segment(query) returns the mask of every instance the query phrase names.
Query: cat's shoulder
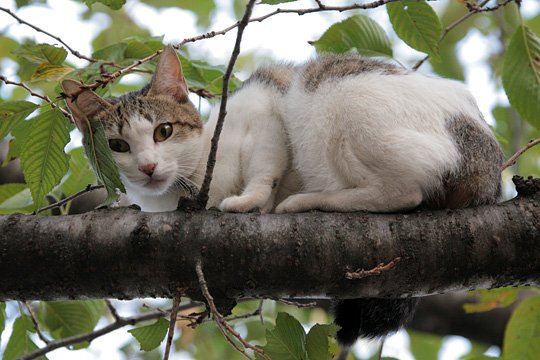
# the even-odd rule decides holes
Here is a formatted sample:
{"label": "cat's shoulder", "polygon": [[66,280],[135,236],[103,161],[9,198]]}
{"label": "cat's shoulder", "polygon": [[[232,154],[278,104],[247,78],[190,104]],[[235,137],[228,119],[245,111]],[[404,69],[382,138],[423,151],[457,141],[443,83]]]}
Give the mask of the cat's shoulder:
{"label": "cat's shoulder", "polygon": [[283,94],[287,92],[289,88],[297,67],[291,63],[281,62],[283,63],[265,65],[258,67],[256,71],[245,81],[244,86],[257,85],[274,88]]}

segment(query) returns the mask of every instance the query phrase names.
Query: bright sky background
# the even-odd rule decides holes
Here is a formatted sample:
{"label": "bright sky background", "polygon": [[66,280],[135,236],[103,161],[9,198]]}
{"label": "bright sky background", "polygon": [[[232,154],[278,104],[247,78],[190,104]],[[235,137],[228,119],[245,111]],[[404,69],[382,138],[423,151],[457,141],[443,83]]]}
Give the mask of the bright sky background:
{"label": "bright sky background", "polygon": [[[260,23],[251,23],[245,30],[241,51],[254,51],[258,60],[262,62],[275,60],[301,62],[315,55],[314,49],[307,41],[316,40],[332,24],[351,15],[351,13],[324,12],[299,16],[295,14],[279,14]],[[48,0],[47,6],[29,6],[16,11],[18,16],[60,37],[73,48],[89,56],[92,51],[90,44],[93,37],[108,26],[110,19],[104,14],[95,14],[90,22],[81,21],[80,16],[86,10],[86,5],[66,0]],[[474,32],[459,44],[459,57],[466,66],[466,82],[488,121],[492,122],[491,109],[496,103],[508,103],[503,92],[496,92],[484,62],[494,50],[491,43]],[[165,43],[176,43],[185,38],[195,36],[205,32],[196,27],[196,18],[191,12],[174,9],[156,10],[136,0],[128,0],[125,10],[139,25],[149,29],[153,36],[165,35]],[[47,355],[50,360],[71,359],[76,356],[78,360],[105,359],[111,360],[123,359],[123,354],[116,349],[131,338],[125,328],[111,334],[92,341],[91,351],[72,352],[64,349],[55,351]],[[231,30],[227,35],[201,41],[191,46],[192,55],[215,64],[226,64],[232,50],[236,32]],[[0,13],[0,31],[16,39],[31,38],[37,42],[56,43],[52,39],[29,28],[18,24],[5,13]],[[413,359],[405,348],[409,338],[404,331],[386,340],[384,355],[406,360]],[[230,0],[217,0],[218,10],[212,22],[211,30],[220,30],[230,25],[235,21]],[[457,359],[468,350],[468,342],[458,337],[448,337],[441,354],[441,360]],[[424,56],[399,41],[392,41],[396,44],[395,57],[402,63],[410,65]],[[393,37],[384,6],[367,12],[374,19]],[[540,8],[540,1],[524,0],[522,13],[536,13]],[[279,7],[303,8],[314,6],[314,1],[303,0],[290,4],[283,4]],[[252,16],[260,16],[272,11],[276,7],[257,5]],[[15,79],[15,66],[9,67],[4,66],[6,77]],[[134,306],[124,302],[116,302],[127,315]],[[9,324],[2,336],[2,348],[6,345],[11,329]],[[2,6],[16,10],[14,0],[2,0]],[[84,66],[86,62],[71,55],[67,58],[76,65]],[[436,10],[444,7],[446,1],[430,3]],[[362,355],[366,355],[366,343],[355,347]],[[351,1],[327,1],[322,2],[335,5],[351,3]],[[19,310],[14,306],[8,306],[8,314],[15,314]],[[420,71],[430,73],[429,64],[424,64]],[[176,355],[174,359],[191,359],[184,355]],[[373,342],[368,348],[373,352],[375,347]],[[0,95],[10,90],[5,86]]]}

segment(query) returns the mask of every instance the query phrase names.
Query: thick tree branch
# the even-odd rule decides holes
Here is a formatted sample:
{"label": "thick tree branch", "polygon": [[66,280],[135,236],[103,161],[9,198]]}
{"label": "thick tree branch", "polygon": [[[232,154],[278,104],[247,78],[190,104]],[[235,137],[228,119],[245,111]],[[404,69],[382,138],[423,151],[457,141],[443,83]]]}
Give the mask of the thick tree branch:
{"label": "thick tree branch", "polygon": [[[198,260],[202,262],[212,295],[217,300],[257,297],[264,298],[328,298],[406,296],[419,296],[459,290],[523,284],[540,284],[540,192],[532,195],[520,197],[502,204],[468,209],[398,214],[336,213],[315,212],[285,215],[235,214],[206,211],[188,213],[176,212],[147,214],[129,208],[101,210],[79,215],[59,217],[46,217],[15,214],[0,217],[0,299],[24,299],[172,297],[177,287],[183,288],[190,297],[201,300],[199,283],[194,269]],[[401,258],[399,265],[383,274],[356,280],[345,279],[345,273],[351,269],[370,269],[382,262],[386,263],[397,257]],[[538,180],[526,180],[518,188],[523,195],[526,184],[538,188]]]}

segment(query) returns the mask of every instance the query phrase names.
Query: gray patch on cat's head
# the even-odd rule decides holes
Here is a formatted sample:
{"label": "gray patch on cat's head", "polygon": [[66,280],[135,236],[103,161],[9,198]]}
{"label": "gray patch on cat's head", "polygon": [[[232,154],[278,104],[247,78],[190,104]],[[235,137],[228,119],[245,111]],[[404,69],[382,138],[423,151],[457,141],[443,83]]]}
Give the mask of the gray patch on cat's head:
{"label": "gray patch on cat's head", "polygon": [[144,119],[152,123],[156,123],[170,122],[176,130],[175,133],[185,135],[186,129],[190,130],[194,130],[199,133],[202,131],[202,122],[197,111],[191,102],[180,103],[171,97],[164,95],[160,95],[152,96],[148,95],[148,85],[142,89],[138,91],[128,93],[116,98],[107,100],[114,106],[110,109],[97,114],[96,118],[102,122],[106,130],[113,131],[114,128],[121,135],[124,128],[130,126],[130,119],[135,117]]}
{"label": "gray patch on cat's head", "polygon": [[445,192],[441,199],[432,199],[431,207],[445,207],[456,208],[496,203],[501,191],[501,167],[504,157],[499,144],[488,128],[478,122],[482,120],[480,112],[477,120],[464,114],[455,114],[446,120],[445,126],[450,136],[456,145],[461,157],[458,167],[455,171],[446,175],[443,181]]}
{"label": "gray patch on cat's head", "polygon": [[287,92],[290,86],[291,82],[294,72],[294,68],[292,64],[283,64],[279,65],[269,66],[264,66],[257,69],[252,75],[249,79],[244,82],[244,86],[250,84],[254,82],[269,86],[276,88],[279,92],[283,94]]}
{"label": "gray patch on cat's head", "polygon": [[332,80],[357,75],[368,72],[376,72],[382,75],[403,75],[408,73],[406,70],[390,63],[354,54],[344,54],[340,55],[334,54],[326,54],[318,57],[310,61],[302,68],[301,75],[304,80],[304,86],[307,91],[312,92],[316,91],[322,83]]}

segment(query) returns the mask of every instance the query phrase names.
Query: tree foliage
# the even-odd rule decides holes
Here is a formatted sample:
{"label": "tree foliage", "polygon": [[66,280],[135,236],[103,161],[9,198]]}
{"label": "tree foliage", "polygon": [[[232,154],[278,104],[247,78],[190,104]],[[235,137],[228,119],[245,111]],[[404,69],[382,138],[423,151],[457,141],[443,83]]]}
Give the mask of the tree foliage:
{"label": "tree foliage", "polygon": [[[91,124],[83,140],[86,150],[66,144],[78,136],[66,112],[59,81],[70,77],[89,85],[101,95],[112,96],[141,87],[123,78],[130,73],[147,79],[155,67],[156,53],[165,47],[162,36],[153,36],[135,20],[127,8],[131,2],[124,0],[72,0],[87,5],[82,21],[91,22],[97,13],[110,18],[110,25],[93,39],[91,55],[84,55],[61,40],[62,34],[48,34],[49,42],[35,42],[32,37],[20,38],[10,32],[11,27],[32,25],[16,17],[24,8],[46,4],[48,0],[16,0],[11,9],[1,8],[0,19],[10,27],[0,27],[0,138],[6,145],[3,167],[19,159],[25,182],[0,184],[0,214],[36,212],[50,203],[74,195],[96,181],[105,186],[108,195],[104,203],[112,203],[123,189],[99,124]],[[265,0],[257,5],[278,18],[285,8],[308,17],[311,13],[332,14],[339,9],[341,17],[321,32],[318,39],[307,39],[317,52],[357,52],[364,55],[391,58],[408,68],[428,67],[441,76],[462,80],[466,78],[466,70],[458,51],[466,37],[474,35],[490,41],[492,51],[486,59],[486,65],[493,79],[493,86],[509,100],[500,100],[492,110],[494,121],[493,127],[508,157],[529,141],[540,136],[540,15],[519,9],[520,1],[481,2],[469,1],[449,1],[437,7],[424,0],[400,0],[374,4],[379,14],[386,12],[390,22],[382,25],[369,12],[349,2],[340,9],[320,1],[308,5],[292,0]],[[7,308],[12,320],[6,320],[5,304],[0,303],[0,336],[10,336],[7,345],[1,351],[4,359],[13,359],[44,344],[33,319],[48,339],[55,340],[78,335],[94,330],[99,320],[107,316],[103,301],[32,302],[27,309],[13,302]],[[332,325],[313,325],[316,322],[329,323],[328,317],[317,311],[307,312],[286,306],[289,315],[276,312],[285,306],[271,303],[263,312],[266,327],[250,317],[237,327],[243,328],[247,339],[256,343],[275,359],[328,359],[337,351],[332,336],[336,330]],[[225,70],[224,63],[216,65],[194,55],[197,42],[215,36],[220,30],[211,25],[219,9],[214,0],[196,0],[182,1],[159,0],[141,2],[155,9],[178,8],[192,13],[203,36],[186,40],[178,45],[185,76],[192,91],[200,96],[220,95]],[[534,359],[540,350],[540,296],[529,298],[516,307],[505,336],[503,354],[505,359]],[[176,348],[198,359],[223,358],[242,358],[217,333],[216,328],[203,323],[194,334],[190,328],[180,324],[181,334],[175,341]],[[129,331],[135,339],[121,349],[128,356],[141,347],[142,357],[150,359],[159,357],[159,345],[165,337],[168,321],[160,317]],[[478,293],[479,302],[466,308],[469,312],[484,311],[515,303],[521,288],[506,288],[501,290]],[[411,351],[417,359],[428,359],[442,347],[440,339],[411,333]],[[510,171],[540,176],[540,145],[530,149]],[[243,13],[246,0],[233,0],[229,9],[238,19]],[[253,301],[236,306],[234,313],[250,312],[256,306]],[[411,55],[396,51],[397,46],[407,46],[417,51]],[[249,64],[256,57],[252,54],[243,54],[239,64]],[[71,200],[59,207],[61,215],[70,213]],[[232,92],[241,83],[234,75],[229,87]],[[313,326],[307,334],[298,320]],[[467,359],[480,359],[483,355],[472,352]],[[72,348],[78,349],[89,345],[83,342]],[[9,321],[11,333],[4,329]],[[33,28],[43,34],[47,29]]]}

